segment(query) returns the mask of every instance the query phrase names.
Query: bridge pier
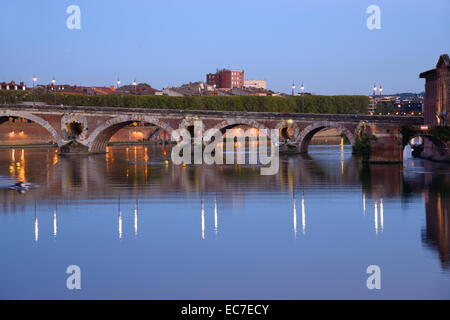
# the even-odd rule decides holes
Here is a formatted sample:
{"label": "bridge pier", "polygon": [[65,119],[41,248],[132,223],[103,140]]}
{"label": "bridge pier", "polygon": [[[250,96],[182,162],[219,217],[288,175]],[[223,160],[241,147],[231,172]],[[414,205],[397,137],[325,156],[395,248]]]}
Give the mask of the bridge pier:
{"label": "bridge pier", "polygon": [[60,152],[62,155],[79,154],[88,154],[92,153],[90,152],[88,147],[75,140],[73,140],[59,147]]}
{"label": "bridge pier", "polygon": [[403,136],[401,132],[401,128],[395,124],[366,124],[361,129],[359,141],[355,145],[356,153],[358,153],[358,148],[364,148],[365,143],[369,143],[368,154],[362,154],[364,161],[372,163],[403,163]]}

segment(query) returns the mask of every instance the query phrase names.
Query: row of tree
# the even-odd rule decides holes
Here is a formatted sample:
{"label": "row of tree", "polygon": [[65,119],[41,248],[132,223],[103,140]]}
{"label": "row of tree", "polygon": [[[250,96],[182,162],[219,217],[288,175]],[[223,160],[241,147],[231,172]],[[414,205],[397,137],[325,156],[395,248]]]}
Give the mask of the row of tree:
{"label": "row of tree", "polygon": [[[158,96],[110,95],[78,95],[46,93],[34,96],[36,101],[55,105],[55,98],[57,105],[81,106],[128,107],[133,107],[157,109],[213,110],[236,111],[273,112],[278,112],[346,114],[368,114],[369,100],[367,96],[354,95],[340,96],[328,96],[314,95],[277,97],[267,96],[262,97],[258,96],[200,96],[180,97]],[[29,92],[8,91],[0,90],[0,103],[16,103],[22,101],[33,101],[33,94]]]}

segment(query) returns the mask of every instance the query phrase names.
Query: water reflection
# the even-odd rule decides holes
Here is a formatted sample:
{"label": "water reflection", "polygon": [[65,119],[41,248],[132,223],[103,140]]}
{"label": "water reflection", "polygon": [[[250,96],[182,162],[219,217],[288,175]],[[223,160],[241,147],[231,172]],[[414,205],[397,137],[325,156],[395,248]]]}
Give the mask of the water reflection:
{"label": "water reflection", "polygon": [[134,231],[136,237],[138,234],[138,202],[136,199],[136,204],[134,212]]}
{"label": "water reflection", "polygon": [[[310,248],[328,241],[342,254],[339,248],[349,244],[342,239],[356,239],[355,250],[359,250],[357,243],[362,236],[366,246],[384,246],[395,248],[396,255],[407,254],[412,248],[402,248],[391,240],[405,237],[402,224],[417,211],[422,219],[422,248],[432,250],[440,267],[448,271],[450,258],[450,174],[446,165],[419,160],[406,160],[403,165],[364,165],[351,155],[351,149],[341,141],[340,148],[323,146],[311,146],[311,154],[280,158],[280,172],[273,176],[261,176],[259,167],[243,165],[203,166],[176,166],[170,163],[170,147],[141,146],[125,147],[108,147],[108,154],[88,157],[67,157],[59,155],[54,149],[22,149],[0,150],[0,220],[4,223],[9,215],[30,214],[27,223],[27,239],[31,239],[34,225],[34,240],[40,247],[49,239],[71,237],[67,213],[75,207],[92,210],[90,218],[109,231],[113,240],[122,243],[129,241],[128,232],[136,245],[142,240],[147,248],[151,235],[163,237],[162,246],[173,240],[164,237],[165,228],[176,229],[177,234],[172,236],[182,242],[189,242],[190,236],[205,245],[212,240],[218,240],[220,222],[220,241],[214,242],[218,246],[225,245],[230,238],[242,239],[242,250],[253,250],[289,248],[289,240],[308,252],[315,252]],[[21,177],[41,187],[21,195],[6,187]],[[213,253],[195,245],[192,250],[204,264],[209,264],[202,257]],[[266,237],[273,241],[250,246],[252,236],[263,242]],[[153,210],[155,205],[158,216],[144,214]],[[334,225],[339,225],[342,231],[335,231]],[[38,214],[36,207],[41,210],[47,214]],[[261,229],[265,236],[258,238]],[[51,241],[58,245],[64,241]],[[89,240],[95,244],[96,237]],[[228,249],[220,247],[223,253]],[[278,239],[271,238],[274,233]],[[324,250],[318,245],[317,250]]]}
{"label": "water reflection", "polygon": [[57,210],[55,209],[53,217],[53,236],[56,237],[57,235]]}

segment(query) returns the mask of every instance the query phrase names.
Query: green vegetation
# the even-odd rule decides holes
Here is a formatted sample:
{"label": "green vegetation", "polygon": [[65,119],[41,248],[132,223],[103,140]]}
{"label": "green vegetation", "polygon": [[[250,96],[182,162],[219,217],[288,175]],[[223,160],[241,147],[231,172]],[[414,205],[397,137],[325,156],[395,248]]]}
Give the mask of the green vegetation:
{"label": "green vegetation", "polygon": [[443,142],[447,142],[450,141],[450,126],[436,126],[432,128],[431,128],[429,132],[431,136],[432,136],[437,139],[438,139]]}
{"label": "green vegetation", "polygon": [[380,113],[384,115],[390,114],[394,114],[396,109],[395,109],[394,105],[390,102],[386,103],[382,103],[380,102],[376,104],[375,114],[376,112],[376,114],[380,114]]}
{"label": "green vegetation", "polygon": [[[352,114],[368,114],[369,98],[365,96],[332,96],[306,95],[293,97],[289,96],[285,97],[273,97],[269,96],[265,97],[253,96],[209,96],[197,97],[138,96],[137,106],[140,108],[163,109],[208,110],[215,110],[215,97],[216,99],[217,110],[230,111],[247,111],[299,113],[303,111],[307,113]],[[105,106],[113,107],[117,106],[117,95],[99,95],[95,96],[87,95],[78,95],[56,94],[56,105],[83,106]],[[22,101],[33,101],[33,94],[30,92],[8,91],[2,90],[0,93],[0,103],[16,103]],[[119,95],[120,107],[135,107],[135,99],[134,95]],[[36,96],[36,101],[50,104],[54,104],[55,97],[53,93],[45,93]]]}
{"label": "green vegetation", "polygon": [[432,126],[428,132],[429,133],[425,133],[419,130],[414,129],[413,127],[408,125],[403,125],[401,131],[403,137],[402,140],[403,146],[406,146],[411,140],[413,138],[417,136],[426,136],[436,142],[446,143],[446,142],[450,141],[450,126]]}
{"label": "green vegetation", "polygon": [[355,140],[355,144],[353,148],[353,151],[355,155],[360,156],[365,160],[369,160],[370,159],[371,149],[371,141],[377,140],[375,136],[360,135],[362,136],[358,136]]}

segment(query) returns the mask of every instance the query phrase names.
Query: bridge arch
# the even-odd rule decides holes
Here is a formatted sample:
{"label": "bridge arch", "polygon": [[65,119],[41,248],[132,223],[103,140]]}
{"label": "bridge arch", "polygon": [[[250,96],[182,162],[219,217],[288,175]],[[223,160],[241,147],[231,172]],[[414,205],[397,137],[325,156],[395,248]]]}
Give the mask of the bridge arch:
{"label": "bridge arch", "polygon": [[228,119],[220,122],[214,126],[205,130],[205,135],[204,140],[206,141],[210,141],[214,132],[219,131],[221,131],[222,135],[225,134],[226,130],[235,128],[235,127],[243,125],[258,129],[265,129],[270,130],[265,125],[254,120],[239,118],[236,118],[232,119]]}
{"label": "bridge arch", "polygon": [[356,138],[354,133],[347,128],[341,124],[333,122],[327,121],[320,121],[307,126],[306,128],[301,131],[296,140],[295,143],[298,147],[301,153],[307,153],[309,144],[314,135],[320,131],[326,129],[330,129],[334,128],[342,132],[347,138],[352,146],[354,146]]}
{"label": "bridge arch", "polygon": [[412,148],[412,152],[413,156],[419,156],[421,155],[424,150],[423,148],[425,144],[425,140],[431,143],[439,154],[440,156],[444,156],[448,154],[448,148],[446,144],[447,143],[445,143],[439,139],[429,134],[422,132],[414,132],[414,133],[406,135],[403,138],[403,151],[405,150],[406,146],[411,145],[411,148],[412,146],[411,141],[416,138],[421,137],[423,142],[420,146],[419,144],[418,152],[414,155],[416,151]]}
{"label": "bridge arch", "polygon": [[173,130],[170,125],[160,120],[156,117],[152,116],[141,115],[137,116],[129,115],[122,115],[108,120],[104,123],[98,127],[90,134],[85,143],[88,148],[89,152],[93,153],[98,152],[105,152],[107,145],[109,141],[116,132],[122,128],[134,122],[144,122],[152,124],[161,128],[166,131],[171,135]]}
{"label": "bridge arch", "polygon": [[45,120],[31,113],[22,111],[0,110],[0,124],[6,121],[11,117],[23,118],[31,121],[41,126],[48,131],[55,141],[59,148],[64,145],[64,141],[60,135],[52,126],[52,125]]}

